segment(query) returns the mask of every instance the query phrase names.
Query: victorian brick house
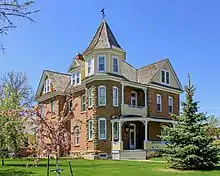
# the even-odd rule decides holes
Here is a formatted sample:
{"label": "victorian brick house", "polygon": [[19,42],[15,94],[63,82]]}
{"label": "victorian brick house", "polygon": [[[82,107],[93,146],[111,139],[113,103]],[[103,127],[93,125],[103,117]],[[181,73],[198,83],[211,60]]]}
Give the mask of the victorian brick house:
{"label": "victorian brick house", "polygon": [[42,108],[43,116],[47,110],[52,111],[58,114],[63,107],[65,102],[68,102],[69,109],[74,117],[69,124],[71,133],[71,148],[70,152],[71,156],[81,156],[86,158],[111,157],[114,159],[133,158],[146,159],[146,151],[159,149],[163,144],[160,140],[159,136],[161,133],[161,125],[165,123],[173,123],[170,117],[171,113],[179,114],[179,96],[183,89],[173,68],[169,60],[165,59],[138,69],[135,68],[126,62],[126,53],[121,47],[117,41],[106,21],[104,19],[100,25],[88,48],[81,54],[77,54],[70,65],[67,73],[62,73],[46,70],[43,72],[36,95],[36,101],[40,104],[46,105],[46,109]]}

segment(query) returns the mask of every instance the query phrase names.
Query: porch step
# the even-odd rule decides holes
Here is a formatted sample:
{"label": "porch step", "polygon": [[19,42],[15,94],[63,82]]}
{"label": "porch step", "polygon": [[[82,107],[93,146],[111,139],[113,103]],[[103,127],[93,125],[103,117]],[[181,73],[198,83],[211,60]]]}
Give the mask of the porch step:
{"label": "porch step", "polygon": [[123,150],[125,151],[121,151],[120,158],[122,160],[146,160],[146,152],[143,150]]}

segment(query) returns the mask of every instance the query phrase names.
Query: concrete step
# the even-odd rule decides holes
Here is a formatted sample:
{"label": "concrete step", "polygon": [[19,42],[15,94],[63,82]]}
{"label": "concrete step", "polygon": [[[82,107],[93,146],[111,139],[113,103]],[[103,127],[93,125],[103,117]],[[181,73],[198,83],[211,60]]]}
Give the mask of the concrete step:
{"label": "concrete step", "polygon": [[120,155],[120,159],[123,160],[146,160],[146,152],[143,150],[129,150],[125,151],[122,151]]}

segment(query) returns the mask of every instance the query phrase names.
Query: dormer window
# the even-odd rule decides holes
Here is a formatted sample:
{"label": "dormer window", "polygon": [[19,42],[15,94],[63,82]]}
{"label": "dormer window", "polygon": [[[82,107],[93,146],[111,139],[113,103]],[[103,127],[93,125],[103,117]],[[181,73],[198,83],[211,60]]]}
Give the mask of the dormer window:
{"label": "dormer window", "polygon": [[118,58],[117,57],[113,57],[113,72],[119,73],[118,72]]}
{"label": "dormer window", "polygon": [[77,85],[81,83],[81,78],[80,80],[81,75],[80,72],[73,72],[72,74],[71,81],[71,85]]}
{"label": "dormer window", "polygon": [[46,93],[50,92],[50,80],[48,78],[46,81],[45,79],[44,86],[44,93]]}
{"label": "dormer window", "polygon": [[99,56],[98,59],[98,72],[105,72],[106,63],[105,60],[105,56]]}
{"label": "dormer window", "polygon": [[170,82],[170,76],[169,71],[163,70],[161,70],[161,82],[167,84],[171,83]]}

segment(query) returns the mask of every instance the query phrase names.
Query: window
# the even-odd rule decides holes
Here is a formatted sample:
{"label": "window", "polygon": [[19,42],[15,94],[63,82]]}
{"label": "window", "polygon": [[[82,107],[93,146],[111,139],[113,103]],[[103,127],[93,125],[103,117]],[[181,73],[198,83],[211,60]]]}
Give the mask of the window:
{"label": "window", "polygon": [[104,72],[105,70],[105,56],[99,56],[98,59],[98,71],[100,72]]}
{"label": "window", "polygon": [[99,106],[103,106],[106,105],[106,87],[104,86],[99,86],[98,89],[98,98]]}
{"label": "window", "polygon": [[74,145],[79,145],[79,129],[80,128],[76,127],[74,129]]}
{"label": "window", "polygon": [[157,112],[162,112],[162,104],[161,95],[159,94],[157,94]]}
{"label": "window", "polygon": [[72,100],[68,101],[68,110],[71,111],[72,111]]}
{"label": "window", "polygon": [[46,93],[50,92],[50,80],[48,78],[46,81],[45,79],[44,86],[44,93]]}
{"label": "window", "polygon": [[137,92],[133,91],[131,93],[131,106],[137,106]]}
{"label": "window", "polygon": [[89,120],[88,123],[88,138],[89,140],[93,139],[93,132],[92,128],[93,124],[92,120]]}
{"label": "window", "polygon": [[169,106],[169,113],[173,113],[173,98],[169,96],[168,102]]}
{"label": "window", "polygon": [[114,57],[113,58],[113,72],[119,73],[118,72],[118,58]]}
{"label": "window", "polygon": [[113,89],[113,106],[118,106],[118,88],[114,86]]}
{"label": "window", "polygon": [[119,123],[117,122],[115,122],[113,128],[114,126],[114,140],[118,140],[119,138]]}
{"label": "window", "polygon": [[51,104],[51,112],[54,113],[55,113],[55,108],[57,107],[55,107],[56,105],[56,101],[52,101]]}
{"label": "window", "polygon": [[89,59],[88,62],[88,75],[91,75],[92,73],[92,59]]}
{"label": "window", "polygon": [[105,139],[106,139],[106,119],[104,118],[100,118],[98,122],[100,123],[98,123],[99,131],[99,139],[102,139],[100,140]]}
{"label": "window", "polygon": [[81,78],[81,76],[80,72],[73,72],[72,74],[71,81],[71,85],[77,85],[81,83],[80,76]]}
{"label": "window", "polygon": [[89,88],[88,93],[88,104],[90,108],[92,105],[92,88]]}
{"label": "window", "polygon": [[86,110],[86,106],[85,95],[82,95],[81,100],[81,112],[87,111]]}
{"label": "window", "polygon": [[170,82],[170,79],[169,72],[165,70],[161,70],[161,82],[167,84],[171,83]]}
{"label": "window", "polygon": [[44,119],[44,106],[42,104],[41,109],[41,118]]}

